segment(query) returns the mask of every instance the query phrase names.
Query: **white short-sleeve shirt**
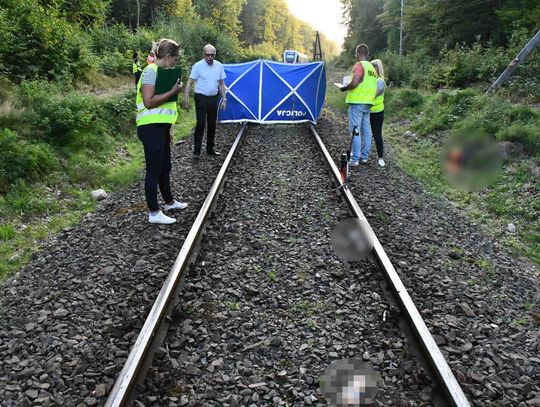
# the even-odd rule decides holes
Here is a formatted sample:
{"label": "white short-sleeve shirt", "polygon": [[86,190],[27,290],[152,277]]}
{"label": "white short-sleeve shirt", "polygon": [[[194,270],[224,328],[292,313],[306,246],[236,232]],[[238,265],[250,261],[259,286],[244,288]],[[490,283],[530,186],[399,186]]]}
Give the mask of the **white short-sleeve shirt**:
{"label": "white short-sleeve shirt", "polygon": [[218,61],[214,60],[212,65],[209,65],[203,58],[202,60],[194,64],[191,71],[190,79],[196,81],[195,85],[194,92],[208,96],[215,96],[218,92],[218,81],[227,78],[222,64]]}

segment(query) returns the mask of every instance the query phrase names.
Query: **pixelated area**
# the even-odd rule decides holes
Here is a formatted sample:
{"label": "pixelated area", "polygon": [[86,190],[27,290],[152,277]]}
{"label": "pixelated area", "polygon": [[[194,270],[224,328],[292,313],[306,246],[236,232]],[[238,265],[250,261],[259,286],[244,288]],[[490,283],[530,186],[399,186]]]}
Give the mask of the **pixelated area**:
{"label": "pixelated area", "polygon": [[332,246],[337,256],[341,259],[350,262],[360,261],[366,258],[373,248],[374,244],[374,234],[370,227],[366,221],[354,218],[348,218],[338,223],[334,229],[331,238]]}
{"label": "pixelated area", "polygon": [[379,374],[372,368],[370,364],[357,359],[343,359],[334,362],[324,371],[323,375],[320,379],[320,387],[322,394],[326,397],[328,401],[339,406],[360,406],[373,404],[378,391]]}
{"label": "pixelated area", "polygon": [[457,188],[467,192],[478,191],[488,186],[494,182],[498,176],[502,168],[502,156],[497,142],[488,134],[477,129],[466,128],[452,133],[446,142],[441,151],[440,161],[444,175],[448,182]]}

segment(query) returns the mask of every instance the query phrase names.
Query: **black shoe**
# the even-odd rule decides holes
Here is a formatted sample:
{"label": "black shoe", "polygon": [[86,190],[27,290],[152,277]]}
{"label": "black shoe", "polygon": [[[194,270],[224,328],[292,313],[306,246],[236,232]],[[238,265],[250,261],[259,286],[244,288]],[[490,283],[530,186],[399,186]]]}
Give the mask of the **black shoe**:
{"label": "black shoe", "polygon": [[198,161],[200,158],[200,153],[194,153],[193,156],[193,160]]}
{"label": "black shoe", "polygon": [[221,154],[220,152],[213,150],[209,151],[207,151],[207,155],[214,156],[220,156]]}

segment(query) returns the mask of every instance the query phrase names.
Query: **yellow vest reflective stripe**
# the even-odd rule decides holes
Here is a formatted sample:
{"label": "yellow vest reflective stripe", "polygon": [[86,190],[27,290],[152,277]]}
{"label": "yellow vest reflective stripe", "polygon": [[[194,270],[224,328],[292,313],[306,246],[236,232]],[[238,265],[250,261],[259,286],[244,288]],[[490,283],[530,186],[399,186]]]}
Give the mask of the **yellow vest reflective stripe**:
{"label": "yellow vest reflective stripe", "polygon": [[132,67],[132,73],[136,73],[140,71],[142,71],[141,66],[137,63],[133,62]]}
{"label": "yellow vest reflective stripe", "polygon": [[[142,96],[142,74],[137,85],[137,94],[136,101],[137,111],[136,122],[137,126],[149,124],[164,123],[174,124],[176,122],[178,114],[177,106],[177,102],[167,102],[162,104],[155,108],[147,109],[144,104]],[[158,66],[155,64],[150,64],[144,70],[151,69],[157,72]]]}
{"label": "yellow vest reflective stripe", "polygon": [[374,101],[373,105],[371,108],[371,112],[374,113],[382,112],[384,109],[384,95],[386,87],[386,84],[381,95],[377,96],[376,97]]}
{"label": "yellow vest reflective stripe", "polygon": [[[373,104],[375,98],[377,77],[376,72],[371,63],[367,61],[360,61],[364,69],[364,76],[362,82],[355,88],[348,91],[346,98],[346,103],[353,104]],[[354,66],[351,72],[351,79],[354,75]]]}

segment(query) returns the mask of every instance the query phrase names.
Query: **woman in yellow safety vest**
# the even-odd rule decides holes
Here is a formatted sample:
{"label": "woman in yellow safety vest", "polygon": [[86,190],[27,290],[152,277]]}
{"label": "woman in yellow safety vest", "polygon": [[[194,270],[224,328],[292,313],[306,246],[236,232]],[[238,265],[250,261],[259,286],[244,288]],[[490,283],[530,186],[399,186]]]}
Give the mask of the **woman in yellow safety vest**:
{"label": "woman in yellow safety vest", "polygon": [[174,67],[178,61],[180,48],[175,41],[167,39],[161,39],[156,50],[156,63],[148,65],[144,70],[137,85],[137,95],[136,99],[137,111],[136,121],[137,127],[137,133],[144,146],[144,150],[146,166],[145,187],[145,196],[149,211],[149,223],[170,224],[176,222],[175,218],[169,217],[162,212],[158,204],[157,193],[158,185],[165,204],[163,209],[167,211],[187,208],[187,203],[176,201],[172,195],[170,183],[171,159],[171,145],[172,141],[171,128],[176,121],[178,114],[176,101],[168,101],[171,96],[178,95],[183,87],[180,78],[169,91],[161,94],[155,94],[155,89],[158,67],[169,68]]}
{"label": "woman in yellow safety vest", "polygon": [[384,118],[384,94],[386,85],[384,79],[384,70],[383,65],[380,59],[376,59],[371,62],[377,74],[377,93],[370,112],[370,122],[372,131],[375,141],[378,157],[378,166],[385,167],[384,154],[384,148],[382,136],[382,129]]}

